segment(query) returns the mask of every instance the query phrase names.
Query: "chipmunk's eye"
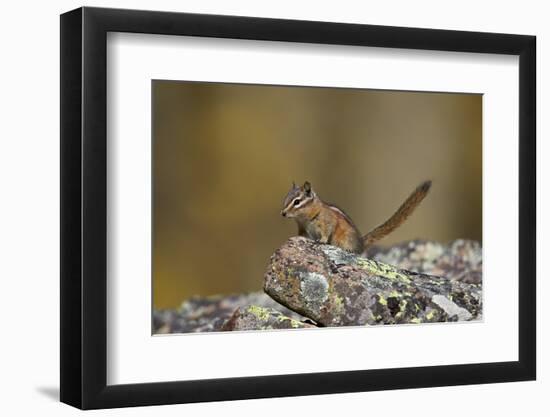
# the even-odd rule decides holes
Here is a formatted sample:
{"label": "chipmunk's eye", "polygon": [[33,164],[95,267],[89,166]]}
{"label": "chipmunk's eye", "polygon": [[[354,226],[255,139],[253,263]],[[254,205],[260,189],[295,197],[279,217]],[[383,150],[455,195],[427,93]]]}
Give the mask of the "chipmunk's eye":
{"label": "chipmunk's eye", "polygon": [[300,203],[301,200],[298,198],[294,200],[293,205],[296,206]]}

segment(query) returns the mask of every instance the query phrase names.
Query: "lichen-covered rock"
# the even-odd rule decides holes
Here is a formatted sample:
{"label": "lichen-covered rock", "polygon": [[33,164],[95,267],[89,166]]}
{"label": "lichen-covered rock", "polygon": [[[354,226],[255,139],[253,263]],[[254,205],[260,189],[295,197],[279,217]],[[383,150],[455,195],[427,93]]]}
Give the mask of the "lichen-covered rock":
{"label": "lichen-covered rock", "polygon": [[434,241],[416,240],[406,242],[386,248],[378,246],[370,247],[367,253],[368,257],[375,260],[397,266],[402,269],[430,275],[440,276],[468,283],[480,284],[482,280],[482,248],[479,242],[470,240],[459,239],[446,244],[442,244]]}
{"label": "lichen-covered rock", "polygon": [[[327,326],[360,324],[411,323],[439,321],[472,320],[481,319],[482,247],[477,241],[457,240],[446,245],[431,241],[416,240],[385,248],[376,246],[369,248],[367,255],[370,260],[346,253],[331,246],[321,245],[299,238],[289,240],[296,245],[293,249],[282,247],[272,260],[271,269],[275,258],[280,267],[288,265],[290,274],[299,272],[302,279],[295,281],[287,280],[286,285],[292,285],[282,292],[287,294],[293,289],[304,294],[297,310],[317,321],[324,317],[318,324]],[[285,307],[262,292],[244,294],[194,297],[184,301],[178,309],[153,311],[153,333],[176,333],[221,331],[230,318],[250,306],[273,309],[279,313],[308,327],[313,321]],[[259,330],[263,328],[259,321],[256,329],[249,320],[247,329]],[[310,255],[309,260],[301,259],[301,249]],[[398,280],[399,275],[409,279],[411,283]],[[358,275],[367,285],[354,280]],[[291,254],[285,261],[280,257],[285,254]],[[433,276],[424,277],[413,272]],[[239,325],[244,329],[244,323]]]}
{"label": "lichen-covered rock", "polygon": [[323,245],[302,237],[295,237],[290,239],[273,254],[265,275],[264,290],[276,301],[324,326],[365,325],[473,320],[480,318],[482,308],[481,285],[476,283],[472,284],[458,280],[418,273],[398,268],[392,265],[352,254],[330,245]]}
{"label": "lichen-covered rock", "polygon": [[252,305],[238,308],[228,320],[222,326],[221,330],[226,331],[259,330],[284,329],[297,329],[311,327],[316,327],[309,324],[296,320],[284,315],[275,309]]}
{"label": "lichen-covered rock", "polygon": [[245,294],[220,295],[205,297],[193,297],[184,301],[178,309],[172,310],[154,310],[153,315],[153,332],[157,334],[169,333],[207,332],[219,331],[228,318],[240,307],[252,305],[277,310],[283,315],[298,321],[304,321],[305,318],[278,303],[263,292],[254,292]]}

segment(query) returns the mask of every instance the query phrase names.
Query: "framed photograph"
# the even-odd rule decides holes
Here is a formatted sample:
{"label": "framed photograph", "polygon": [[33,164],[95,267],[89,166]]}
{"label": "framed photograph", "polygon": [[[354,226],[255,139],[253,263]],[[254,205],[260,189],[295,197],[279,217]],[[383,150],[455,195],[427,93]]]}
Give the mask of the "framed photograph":
{"label": "framed photograph", "polygon": [[536,375],[535,36],[225,16],[93,8],[82,8],[61,15],[61,401],[85,409],[534,380]]}

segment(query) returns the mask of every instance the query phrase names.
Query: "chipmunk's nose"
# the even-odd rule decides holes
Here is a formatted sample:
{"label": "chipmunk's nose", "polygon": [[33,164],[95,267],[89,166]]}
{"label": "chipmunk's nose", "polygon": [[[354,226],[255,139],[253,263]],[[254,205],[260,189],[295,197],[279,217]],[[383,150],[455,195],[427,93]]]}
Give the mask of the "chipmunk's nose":
{"label": "chipmunk's nose", "polygon": [[284,209],[283,211],[282,209],[281,214],[283,217],[286,217],[286,213]]}

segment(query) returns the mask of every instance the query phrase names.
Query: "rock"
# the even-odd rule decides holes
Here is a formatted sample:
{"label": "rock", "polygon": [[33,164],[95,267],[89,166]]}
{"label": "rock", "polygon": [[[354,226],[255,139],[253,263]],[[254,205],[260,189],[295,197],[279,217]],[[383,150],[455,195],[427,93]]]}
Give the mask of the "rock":
{"label": "rock", "polygon": [[226,331],[259,330],[282,329],[295,329],[313,327],[313,325],[304,323],[286,316],[274,309],[252,305],[238,308],[228,320],[222,326],[221,330]]}
{"label": "rock", "polygon": [[[451,277],[434,276],[403,269],[375,260],[355,255],[333,246],[320,244],[302,237],[295,237],[290,239],[273,254],[264,277],[264,291],[278,302],[324,326],[365,325],[458,321],[480,319],[482,309],[481,283],[464,283],[459,279],[466,270],[457,268],[477,264],[481,275],[481,255],[477,258],[476,245],[457,242],[450,244],[448,252],[444,249],[417,244],[408,249],[401,249],[395,252],[404,255],[395,263],[403,265],[409,263],[421,268],[433,266],[432,270],[444,271],[445,262],[439,261],[437,257],[445,255],[449,265],[447,272]],[[379,251],[378,257],[398,256],[393,253]],[[469,254],[460,262],[452,256],[465,253]]]}
{"label": "rock", "polygon": [[273,309],[290,318],[302,322],[305,318],[278,303],[263,292],[253,292],[245,294],[220,295],[205,297],[193,297],[186,300],[182,303],[179,309],[173,310],[154,310],[153,315],[153,332],[157,334],[168,333],[209,332],[220,331],[223,325],[239,307],[245,307],[251,305]]}
{"label": "rock", "polygon": [[375,260],[397,266],[400,268],[424,274],[440,276],[469,283],[481,284],[482,278],[482,249],[479,242],[470,240],[458,239],[446,245],[433,241],[417,240],[406,242],[387,248],[376,246],[369,248],[367,256]]}

